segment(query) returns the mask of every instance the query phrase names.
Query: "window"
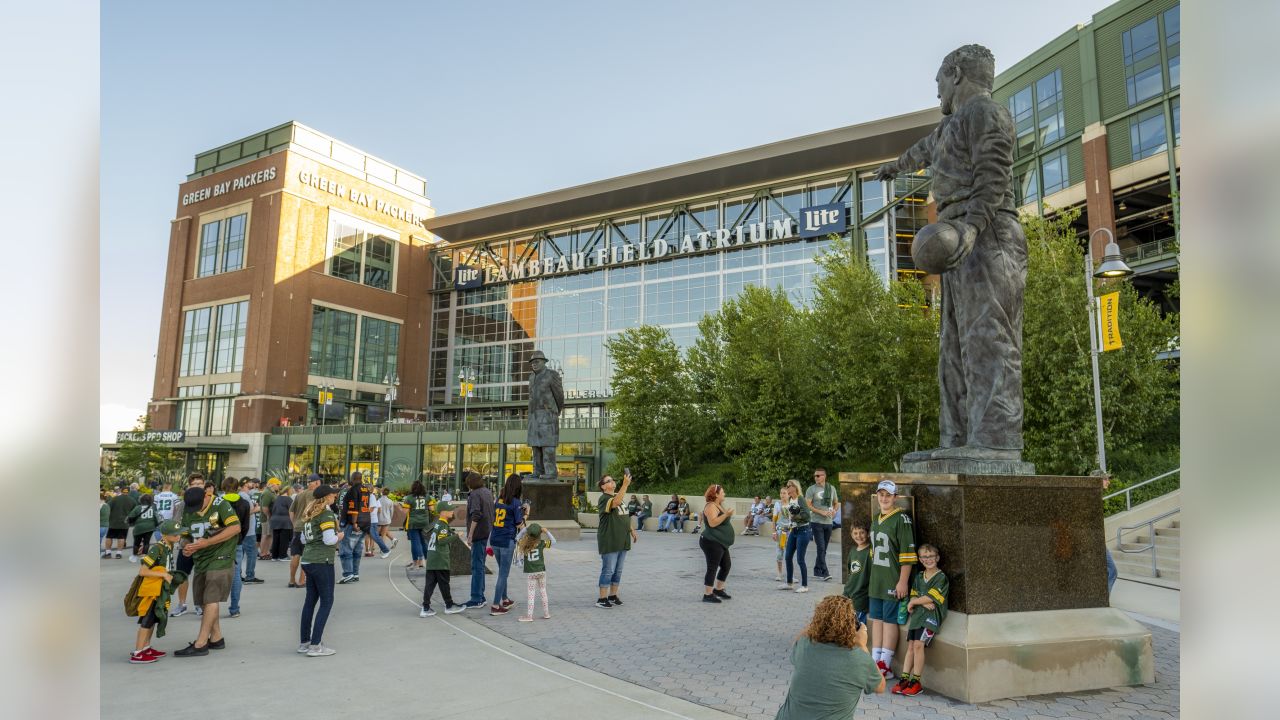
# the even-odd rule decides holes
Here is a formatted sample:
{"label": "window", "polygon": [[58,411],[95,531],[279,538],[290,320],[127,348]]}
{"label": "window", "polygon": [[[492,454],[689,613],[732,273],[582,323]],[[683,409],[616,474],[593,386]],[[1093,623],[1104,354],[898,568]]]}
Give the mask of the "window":
{"label": "window", "polygon": [[235,302],[217,307],[218,319],[215,331],[213,369],[213,373],[236,372],[242,371],[247,318],[248,301]]}
{"label": "window", "polygon": [[359,220],[331,212],[329,227],[329,257],[327,275],[388,291],[393,291],[396,248],[399,236],[395,233],[363,222]]}
{"label": "window", "polygon": [[182,348],[179,370],[180,376],[201,375],[206,373],[207,353],[212,308],[207,307],[184,312],[184,318]]}
{"label": "window", "polygon": [[1154,17],[1137,25],[1122,35],[1128,103],[1131,107],[1159,94],[1164,90],[1162,73],[1159,54],[1159,36],[1156,19]]}
{"label": "window", "polygon": [[1068,173],[1068,162],[1066,149],[1062,148],[1044,156],[1042,160],[1043,194],[1047,195],[1066,188],[1069,184]]}
{"label": "window", "polygon": [[317,305],[313,307],[313,317],[309,366],[310,374],[333,378],[352,379],[354,367],[354,350],[356,334],[356,314]]}
{"label": "window", "polygon": [[204,402],[200,397],[204,394],[204,386],[187,386],[178,388],[179,398],[198,398],[192,400],[180,399],[177,405],[178,411],[179,429],[184,430],[188,435],[202,435],[203,406]]}
{"label": "window", "polygon": [[200,247],[198,256],[196,277],[204,277],[243,268],[246,230],[248,214],[242,213],[233,216],[216,220],[202,224],[200,234]]}
{"label": "window", "polygon": [[1180,87],[1180,6],[1176,6],[1165,12],[1163,16],[1166,48],[1168,57],[1169,77],[1170,88]]}
{"label": "window", "polygon": [[1133,159],[1137,160],[1163,152],[1167,147],[1164,115],[1161,107],[1155,107],[1138,114],[1130,118],[1131,149]]}
{"label": "window", "polygon": [[1011,96],[1009,100],[1009,109],[1014,123],[1016,136],[1015,155],[1019,157],[1034,151],[1035,137],[1035,131],[1034,108],[1032,96],[1032,87],[1028,86]]}
{"label": "window", "polygon": [[363,317],[360,319],[361,329],[360,360],[359,380],[363,382],[380,383],[384,378],[395,376],[397,372],[397,359],[400,324],[375,318]]}
{"label": "window", "polygon": [[1035,164],[1026,165],[1020,172],[1015,170],[1014,179],[1017,204],[1022,205],[1038,201],[1040,197],[1039,180]]}
{"label": "window", "polygon": [[1174,98],[1171,103],[1172,123],[1175,141],[1175,146],[1180,146],[1180,98]]}
{"label": "window", "polygon": [[1062,88],[1061,71],[1059,68],[1036,82],[1037,122],[1040,146],[1044,147],[1062,138],[1065,133],[1065,121]]}

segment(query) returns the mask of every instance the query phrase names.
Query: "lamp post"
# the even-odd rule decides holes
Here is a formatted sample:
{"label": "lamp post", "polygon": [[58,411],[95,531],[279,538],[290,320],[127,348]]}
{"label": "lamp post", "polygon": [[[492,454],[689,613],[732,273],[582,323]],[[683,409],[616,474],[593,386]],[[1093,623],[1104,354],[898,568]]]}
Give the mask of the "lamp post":
{"label": "lamp post", "polygon": [[391,422],[392,412],[392,403],[397,397],[397,389],[400,383],[399,379],[397,374],[392,373],[384,376],[384,385],[386,385],[386,399],[388,403],[388,413],[386,422]]}
{"label": "lamp post", "polygon": [[461,428],[465,431],[467,416],[467,410],[469,399],[476,377],[474,370],[469,367],[463,367],[459,372],[459,388],[464,400],[464,409]]}
{"label": "lamp post", "polygon": [[319,405],[322,427],[327,425],[327,420],[328,408],[332,403],[332,394],[335,387],[330,383],[326,382],[319,385],[319,391],[320,401]]}
{"label": "lamp post", "polygon": [[[1086,244],[1085,275],[1088,305],[1090,348],[1097,442],[1097,465],[1103,475],[1108,474],[1103,431],[1102,410],[1098,356],[1102,353],[1097,318],[1098,311],[1093,290],[1093,278],[1118,278],[1130,276],[1135,272],[1124,262],[1112,231],[1106,227],[1100,227],[1091,233]],[[1105,247],[1103,262],[1095,271],[1093,266],[1092,237],[1099,232],[1105,232],[1109,239]]]}

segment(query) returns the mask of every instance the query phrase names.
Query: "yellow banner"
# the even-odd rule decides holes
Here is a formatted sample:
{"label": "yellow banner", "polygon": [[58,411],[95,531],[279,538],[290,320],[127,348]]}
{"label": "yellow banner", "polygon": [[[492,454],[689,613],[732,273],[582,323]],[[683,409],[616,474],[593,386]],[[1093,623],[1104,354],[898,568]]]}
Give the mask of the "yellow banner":
{"label": "yellow banner", "polygon": [[460,384],[459,393],[459,397],[469,397],[472,393],[474,389],[474,385],[475,384],[471,383],[464,382]]}
{"label": "yellow banner", "polygon": [[1120,296],[1120,292],[1113,292],[1099,297],[1099,336],[1102,340],[1101,347],[1103,352],[1121,349],[1123,345],[1119,330],[1118,315]]}

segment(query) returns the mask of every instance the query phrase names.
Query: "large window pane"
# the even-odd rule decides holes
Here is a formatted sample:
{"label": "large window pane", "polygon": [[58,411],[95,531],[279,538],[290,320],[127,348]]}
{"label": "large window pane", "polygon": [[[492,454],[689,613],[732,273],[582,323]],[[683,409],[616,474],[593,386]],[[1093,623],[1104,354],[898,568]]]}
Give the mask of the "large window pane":
{"label": "large window pane", "polygon": [[1156,107],[1138,114],[1130,119],[1131,147],[1133,160],[1138,160],[1164,151],[1166,147],[1166,134],[1162,108]]}
{"label": "large window pane", "polygon": [[204,277],[216,273],[217,248],[221,225],[219,220],[202,225],[201,232],[200,249],[198,259],[196,277]]}
{"label": "large window pane", "polygon": [[1013,94],[1009,100],[1009,110],[1014,122],[1016,138],[1016,155],[1021,156],[1034,150],[1035,138],[1034,104],[1031,85]]}
{"label": "large window pane", "polygon": [[351,379],[353,375],[356,316],[351,313],[321,306],[314,306],[309,367],[311,374],[334,378]]}
{"label": "large window pane", "polygon": [[1069,184],[1067,155],[1065,149],[1060,149],[1045,156],[1042,162],[1043,182],[1043,193],[1047,195],[1066,188]]}
{"label": "large window pane", "polygon": [[366,252],[364,274],[364,284],[384,290],[390,290],[392,286],[392,275],[394,252],[394,241],[382,236],[370,236],[366,242]]}
{"label": "large window pane", "polygon": [[231,433],[232,408],[233,398],[215,398],[209,401],[209,420],[208,435],[226,435]]}
{"label": "large window pane", "polygon": [[361,339],[359,380],[363,382],[382,383],[384,378],[393,377],[397,374],[397,359],[400,324],[374,318],[364,317],[361,321]]}
{"label": "large window pane", "polygon": [[1039,141],[1041,148],[1058,140],[1065,134],[1065,117],[1062,93],[1061,70],[1056,70],[1036,82],[1037,116],[1037,126],[1039,130]]}
{"label": "large window pane", "polygon": [[1137,25],[1122,35],[1128,99],[1130,107],[1163,92],[1163,80],[1159,57],[1159,37],[1156,19],[1154,17]]}
{"label": "large window pane", "polygon": [[201,375],[207,373],[207,354],[209,339],[211,308],[202,308],[194,310],[186,311],[184,315],[183,343],[180,364],[180,376]]}
{"label": "large window pane", "polygon": [[248,300],[219,306],[215,340],[214,373],[237,372],[243,370],[243,359],[247,320]]}
{"label": "large window pane", "polygon": [[247,218],[247,214],[241,214],[232,217],[225,221],[225,231],[220,272],[234,271],[242,268],[244,257],[245,233]]}
{"label": "large window pane", "polygon": [[333,256],[330,262],[330,274],[335,277],[351,281],[359,282],[360,276],[359,272],[361,251],[361,231],[355,227],[339,221],[332,221],[330,230],[333,243]]}

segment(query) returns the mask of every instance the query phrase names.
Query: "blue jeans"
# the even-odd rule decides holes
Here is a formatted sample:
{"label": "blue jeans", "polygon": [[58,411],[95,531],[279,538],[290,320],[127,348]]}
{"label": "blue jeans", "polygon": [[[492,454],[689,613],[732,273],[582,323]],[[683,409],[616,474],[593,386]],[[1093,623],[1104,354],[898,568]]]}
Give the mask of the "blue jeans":
{"label": "blue jeans", "polygon": [[425,530],[416,528],[411,528],[406,531],[410,541],[412,561],[418,561],[425,558],[425,542],[423,536]]}
{"label": "blue jeans", "polygon": [[785,560],[787,571],[786,581],[788,585],[792,584],[794,575],[793,564],[793,557],[798,553],[801,578],[801,585],[807,587],[808,575],[805,558],[807,548],[813,533],[811,524],[798,528],[793,528],[788,534]]}
{"label": "blue jeans", "polygon": [[498,568],[498,575],[495,585],[493,599],[495,604],[499,604],[504,600],[510,599],[507,593],[508,578],[515,552],[514,541],[510,541],[505,547],[500,545],[492,545]]}
{"label": "blue jeans", "polygon": [[363,540],[364,534],[356,525],[348,525],[343,528],[344,536],[339,545],[339,553],[343,576],[358,575],[360,562],[363,555]]}
{"label": "blue jeans", "polygon": [[832,531],[832,524],[810,523],[816,550],[816,556],[813,568],[815,577],[826,577],[830,575],[826,562],[826,553]]}
{"label": "blue jeans", "polygon": [[668,513],[663,513],[659,518],[659,525],[658,530],[662,531],[667,530],[676,518],[676,515]]}
{"label": "blue jeans", "polygon": [[108,528],[104,527],[100,527],[100,539],[99,548],[100,552],[103,548]]}
{"label": "blue jeans", "polygon": [[257,557],[256,540],[255,534],[251,532],[246,534],[245,540],[237,547],[237,560],[241,562],[244,573],[244,578],[249,579],[255,578]]}
{"label": "blue jeans", "polygon": [[1107,585],[1109,595],[1117,578],[1118,572],[1112,555],[1109,549],[1104,547],[1106,562]]}
{"label": "blue jeans", "polygon": [[640,513],[636,515],[636,529],[639,531],[643,531],[643,527],[645,520],[651,516],[644,513]]}
{"label": "blue jeans", "polygon": [[[335,582],[334,569],[332,563],[309,563],[301,566],[306,578],[306,595],[301,616],[300,643],[321,644],[322,636],[329,614],[334,602],[334,586]],[[320,608],[315,611],[317,600]]]}
{"label": "blue jeans", "polygon": [[686,518],[682,516],[678,515],[673,518],[672,522],[672,526],[677,530],[683,531]]}
{"label": "blue jeans", "polygon": [[627,551],[623,550],[601,555],[602,566],[598,584],[600,588],[619,585]]}
{"label": "blue jeans", "polygon": [[485,560],[488,543],[487,538],[474,540],[471,549],[471,592],[468,604],[477,605],[482,605],[486,602],[485,593]]}
{"label": "blue jeans", "polygon": [[370,536],[374,543],[378,546],[382,553],[386,553],[389,552],[389,547],[380,536],[380,525],[373,525],[370,530]]}
{"label": "blue jeans", "polygon": [[232,587],[230,597],[229,612],[236,613],[240,611],[240,596],[243,584],[241,576],[241,564],[238,545],[234,561],[233,572]]}

